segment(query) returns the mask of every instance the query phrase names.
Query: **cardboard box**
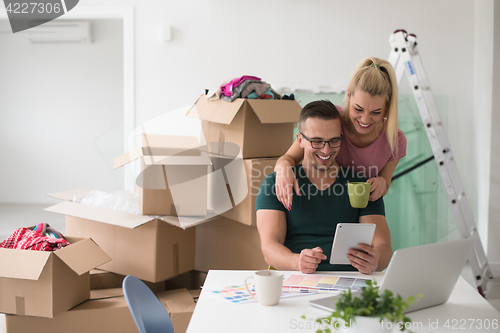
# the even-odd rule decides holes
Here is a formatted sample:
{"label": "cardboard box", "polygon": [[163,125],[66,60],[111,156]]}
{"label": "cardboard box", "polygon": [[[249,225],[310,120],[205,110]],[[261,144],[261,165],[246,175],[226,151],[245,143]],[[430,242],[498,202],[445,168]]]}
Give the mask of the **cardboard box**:
{"label": "cardboard box", "polygon": [[198,149],[196,138],[188,137],[179,137],[160,135],[143,134],[143,141],[144,147],[136,149],[115,159],[114,170],[140,158],[141,162],[141,171],[136,180],[136,188],[139,195],[142,214],[147,215],[194,216],[205,216],[207,212],[207,175],[210,171],[210,159]]}
{"label": "cardboard box", "polygon": [[219,218],[203,224],[196,226],[196,252],[195,269],[200,271],[219,270],[256,270],[267,269],[268,265],[265,261],[261,248],[260,237],[256,227],[238,223],[223,217]]}
{"label": "cardboard box", "polygon": [[[176,217],[161,217],[137,215],[65,201],[45,209],[45,211],[66,215],[66,233],[71,236],[84,237],[90,237],[113,259],[98,268],[122,275],[133,275],[142,280],[156,283],[194,269],[195,241],[195,229],[191,228],[184,230]],[[55,198],[64,199],[72,198],[71,191],[48,195]]]}
{"label": "cardboard box", "polygon": [[178,289],[176,290],[166,291],[163,293],[157,295],[162,296],[163,303],[165,306],[172,321],[174,329],[174,333],[183,333],[186,331],[195,308],[196,304],[194,301],[192,293],[186,289]]}
{"label": "cardboard box", "polygon": [[[99,293],[94,293],[92,300],[87,301],[80,305],[51,319],[8,315],[4,319],[4,333],[24,333],[28,332],[51,333],[58,330],[62,330],[74,333],[107,333],[111,332],[130,333],[139,333],[124,297],[120,295],[120,290],[109,289],[107,290],[99,290]],[[185,332],[195,306],[193,298],[187,289],[171,292],[160,292],[156,294],[171,316],[175,333],[181,333]]]}
{"label": "cardboard box", "polygon": [[[90,271],[90,287],[91,291],[115,288],[122,288],[122,284],[125,277],[126,276],[114,273],[98,269],[94,269]],[[154,292],[165,291],[165,281],[153,283],[146,281],[142,281]]]}
{"label": "cardboard box", "polygon": [[222,213],[223,216],[247,225],[256,225],[256,216],[255,207],[256,197],[263,181],[266,176],[274,171],[274,167],[278,158],[264,158],[260,159],[243,159],[246,171],[246,184],[240,186],[245,186],[248,190],[248,194],[244,200],[243,200],[233,208]]}
{"label": "cardboard box", "polygon": [[[197,101],[192,108],[188,111],[187,116],[195,118],[202,119],[202,128],[206,142],[229,142],[238,145],[241,150],[242,158],[274,157],[284,155],[293,142],[293,130],[295,125],[299,120],[301,107],[295,100],[281,100],[237,99],[232,102],[227,102],[223,100],[208,101],[203,94]],[[218,151],[210,151],[222,155],[230,155],[225,145],[218,145]]]}
{"label": "cardboard box", "polygon": [[184,288],[190,290],[201,290],[201,288],[204,284],[205,280],[207,276],[207,272],[197,271],[198,270],[193,270],[169,279],[165,281],[165,290],[169,290],[180,289]]}
{"label": "cardboard box", "polygon": [[37,251],[0,248],[0,312],[2,313],[51,318],[90,298],[89,270],[106,262],[111,259],[93,240],[73,237],[65,237],[72,244],[56,251]]}

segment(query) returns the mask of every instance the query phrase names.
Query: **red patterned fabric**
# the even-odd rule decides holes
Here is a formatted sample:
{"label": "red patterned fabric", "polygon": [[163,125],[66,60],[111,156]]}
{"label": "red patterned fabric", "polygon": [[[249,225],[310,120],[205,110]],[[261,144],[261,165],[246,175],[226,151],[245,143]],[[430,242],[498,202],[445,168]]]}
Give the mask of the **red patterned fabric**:
{"label": "red patterned fabric", "polygon": [[31,230],[28,228],[20,228],[15,230],[11,235],[0,244],[0,248],[19,249],[31,250],[44,251],[53,251],[61,248],[71,244],[63,238],[55,238],[47,237],[43,236],[40,232]]}

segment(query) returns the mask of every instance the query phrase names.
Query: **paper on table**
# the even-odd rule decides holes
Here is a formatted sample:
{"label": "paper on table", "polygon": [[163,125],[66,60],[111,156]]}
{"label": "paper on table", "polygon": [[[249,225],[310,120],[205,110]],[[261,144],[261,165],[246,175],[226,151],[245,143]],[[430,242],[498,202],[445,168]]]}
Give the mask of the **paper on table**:
{"label": "paper on table", "polygon": [[[216,297],[235,304],[244,304],[248,303],[257,302],[256,298],[250,296],[245,289],[245,285],[243,284],[228,285],[213,287],[206,287],[204,288],[212,295]],[[307,288],[293,288],[283,287],[281,298],[315,294],[316,294],[320,291]],[[251,284],[248,284],[249,288],[253,295],[255,290],[255,286]]]}
{"label": "paper on table", "polygon": [[[308,295],[322,293],[339,293],[339,291],[350,289],[354,291],[359,290],[364,286],[367,280],[371,280],[371,278],[364,278],[345,276],[322,275],[314,274],[292,274],[284,279],[281,298]],[[244,304],[258,301],[253,296],[248,294],[244,284],[235,284],[213,287],[205,287],[209,293],[216,297],[235,304]],[[248,284],[250,291],[254,294],[255,288],[254,284]]]}
{"label": "paper on table", "polygon": [[283,283],[283,289],[288,288],[291,290],[297,289],[304,290],[314,290],[321,293],[337,292],[350,289],[354,291],[359,290],[366,285],[366,280],[371,280],[371,278],[363,278],[344,276],[323,275],[309,274],[292,274],[286,278]]}

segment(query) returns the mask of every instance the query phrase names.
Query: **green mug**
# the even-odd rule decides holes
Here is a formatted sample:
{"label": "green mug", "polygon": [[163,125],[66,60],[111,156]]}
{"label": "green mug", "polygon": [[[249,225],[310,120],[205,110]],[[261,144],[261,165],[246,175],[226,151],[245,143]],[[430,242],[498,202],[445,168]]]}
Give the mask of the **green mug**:
{"label": "green mug", "polygon": [[371,184],[367,182],[348,182],[348,191],[350,203],[353,208],[364,208],[367,206],[370,194]]}

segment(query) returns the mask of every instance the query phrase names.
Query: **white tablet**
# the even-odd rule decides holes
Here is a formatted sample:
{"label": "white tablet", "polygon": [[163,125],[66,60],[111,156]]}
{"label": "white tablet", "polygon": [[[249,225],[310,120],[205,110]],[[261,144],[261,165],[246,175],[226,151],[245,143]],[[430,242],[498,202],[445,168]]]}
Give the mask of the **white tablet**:
{"label": "white tablet", "polygon": [[376,225],[375,224],[357,223],[338,223],[337,225],[330,258],[330,264],[351,264],[347,256],[349,249],[353,248],[358,249],[358,244],[361,243],[371,245]]}

